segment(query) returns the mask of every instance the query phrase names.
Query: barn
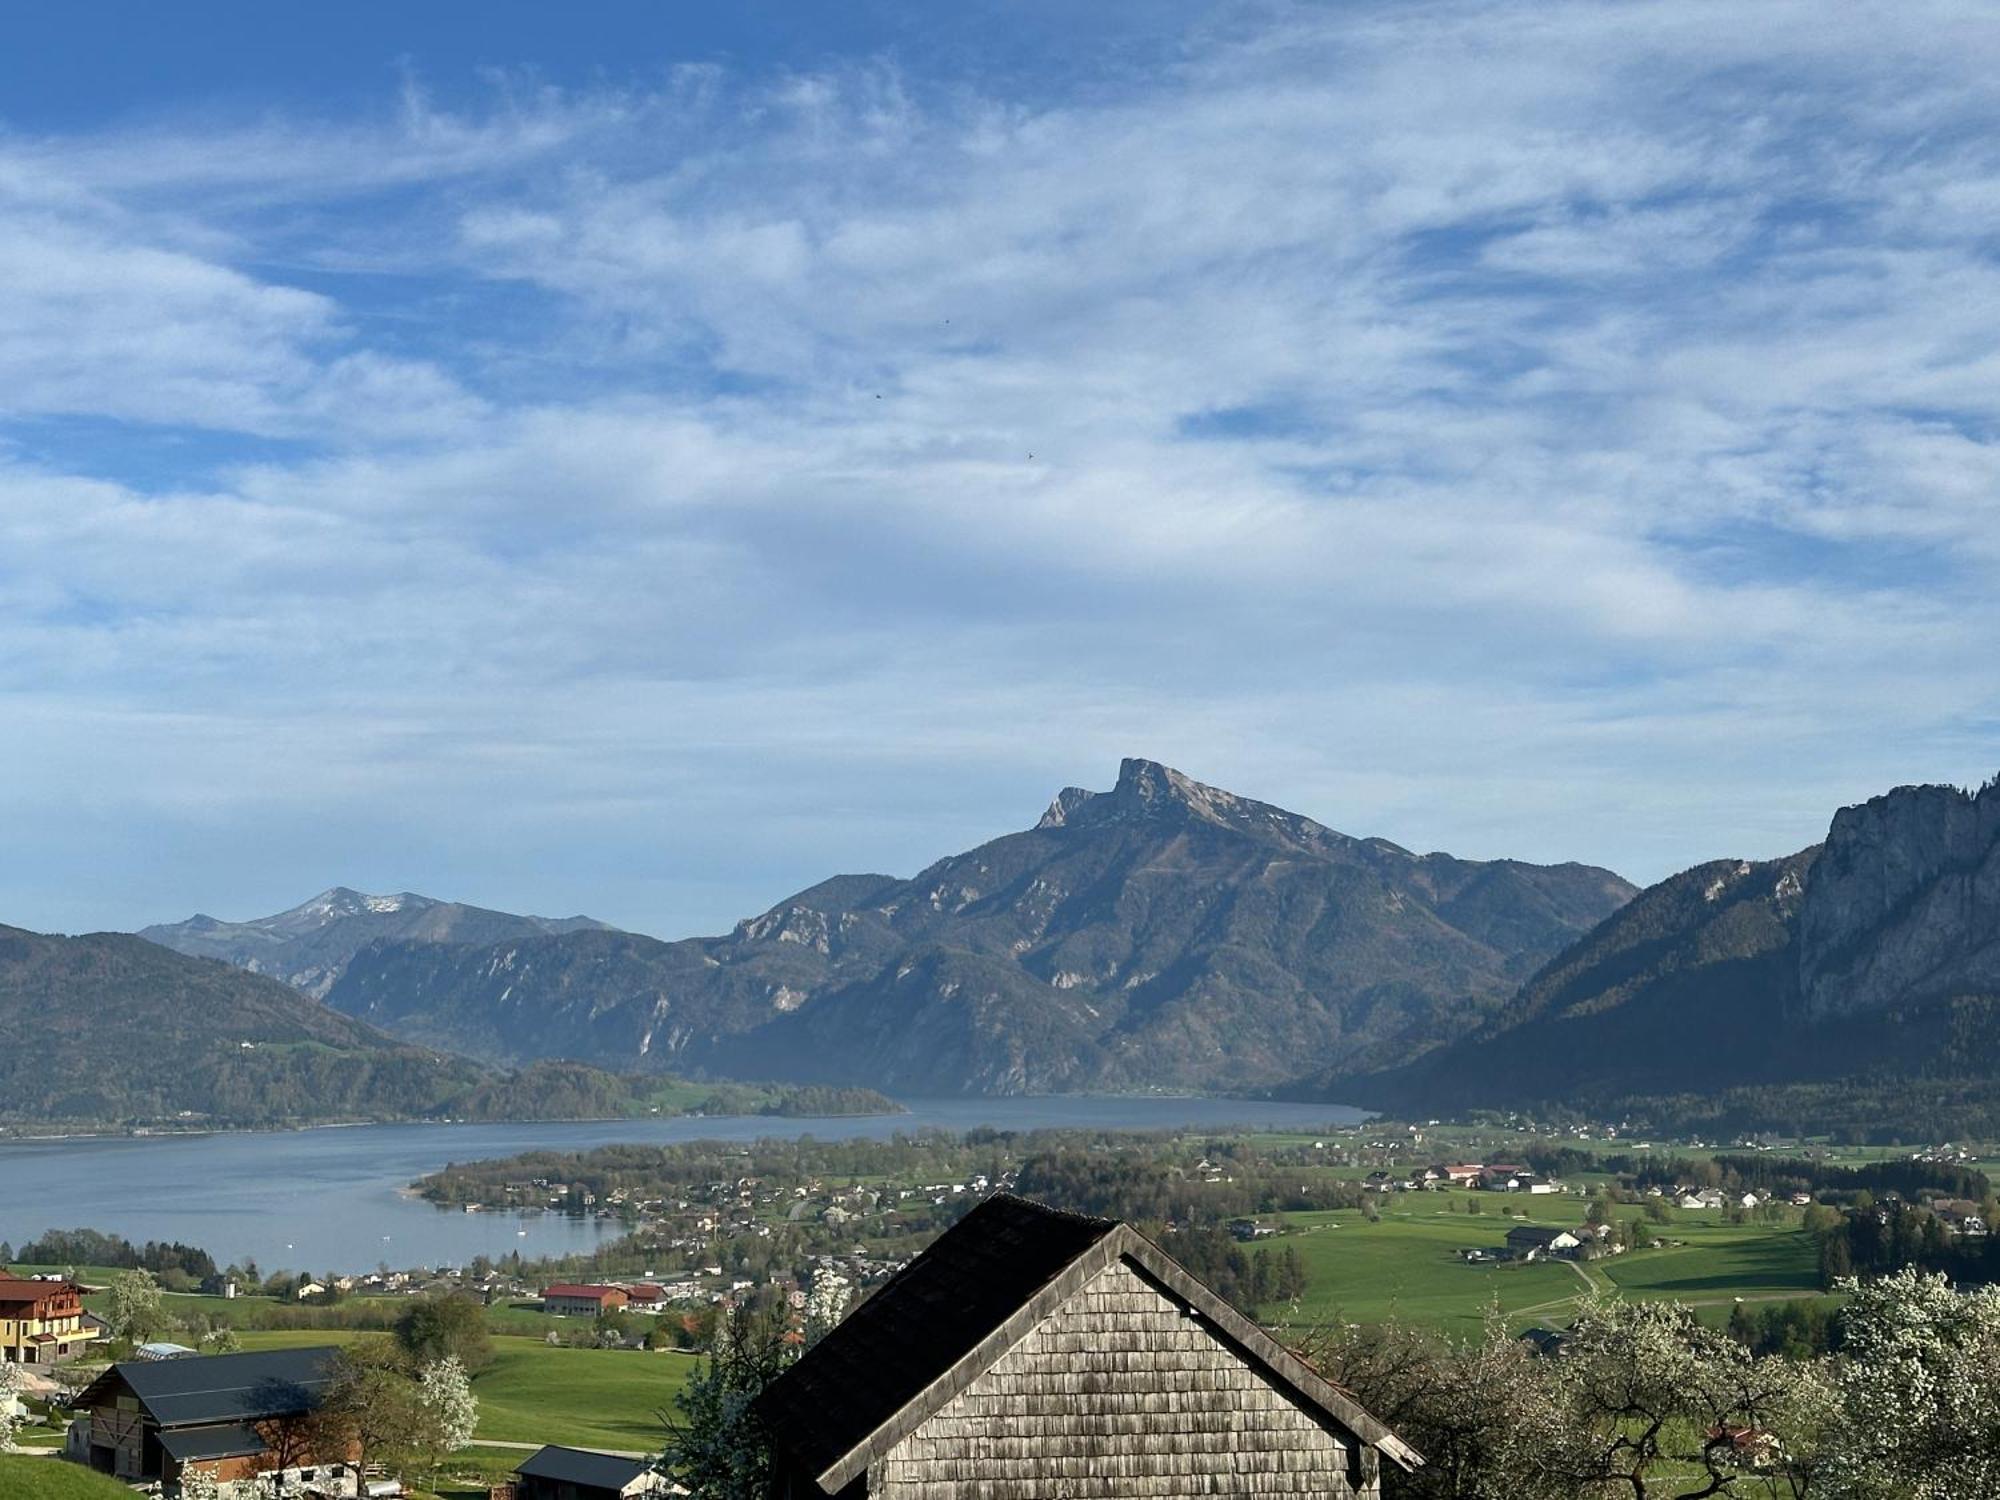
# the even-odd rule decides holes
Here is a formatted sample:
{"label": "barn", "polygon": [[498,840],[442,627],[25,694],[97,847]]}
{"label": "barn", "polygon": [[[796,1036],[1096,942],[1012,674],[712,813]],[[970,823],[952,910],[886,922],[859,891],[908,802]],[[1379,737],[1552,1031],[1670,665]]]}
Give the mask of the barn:
{"label": "barn", "polygon": [[772,1439],[777,1494],[791,1500],[836,1496],[843,1500],[1162,1500],[1189,1495],[1379,1497],[1382,1456],[1408,1470],[1423,1462],[1406,1443],[1193,1278],[1153,1243],[1123,1223],[1058,1211],[1008,1194],[983,1202],[862,1305],[763,1393],[757,1409]]}
{"label": "barn", "polygon": [[86,1450],[91,1466],[129,1482],[164,1481],[169,1487],[182,1483],[194,1470],[227,1484],[259,1475],[316,1474],[321,1459],[345,1460],[352,1450],[321,1454],[323,1440],[312,1420],[332,1379],[337,1347],[321,1346],[212,1356],[120,1362],[101,1373],[77,1399],[76,1409],[86,1414]]}

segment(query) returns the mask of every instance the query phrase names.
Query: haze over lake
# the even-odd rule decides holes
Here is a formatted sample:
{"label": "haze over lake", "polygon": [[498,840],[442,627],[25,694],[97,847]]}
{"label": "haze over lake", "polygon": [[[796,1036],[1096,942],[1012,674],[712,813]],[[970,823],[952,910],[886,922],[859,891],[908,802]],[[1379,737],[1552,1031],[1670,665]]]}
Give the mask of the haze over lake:
{"label": "haze over lake", "polygon": [[918,1130],[1085,1128],[1155,1130],[1240,1124],[1312,1131],[1361,1121],[1366,1112],[1340,1106],[1217,1099],[1070,1096],[908,1101],[909,1113],[892,1116],[797,1119],[742,1117],[497,1125],[390,1125],[293,1132],[0,1143],[0,1173],[14,1188],[0,1204],[0,1238],[17,1246],[50,1229],[93,1228],[134,1240],[179,1241],[208,1249],[221,1264],[253,1257],[261,1267],[358,1273],[385,1261],[396,1268],[462,1264],[478,1254],[540,1256],[585,1250],[623,1228],[615,1219],[583,1220],[557,1215],[444,1212],[404,1192],[410,1180],[450,1163],[507,1156],[535,1148],[574,1150],[624,1142],[749,1141],[765,1137],[882,1138]]}

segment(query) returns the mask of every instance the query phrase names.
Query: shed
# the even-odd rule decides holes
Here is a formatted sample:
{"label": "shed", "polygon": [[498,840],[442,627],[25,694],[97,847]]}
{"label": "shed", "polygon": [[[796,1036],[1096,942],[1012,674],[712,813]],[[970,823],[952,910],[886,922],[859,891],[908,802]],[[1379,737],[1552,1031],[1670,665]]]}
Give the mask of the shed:
{"label": "shed", "polygon": [[515,1500],[622,1500],[663,1490],[666,1483],[647,1460],[548,1444],[516,1468]]}
{"label": "shed", "polygon": [[1068,1213],[1004,1194],[986,1200],[881,1288],[764,1393],[757,1408],[772,1438],[778,1494],[792,1500],[826,1496],[940,1500],[1150,1500],[1189,1495],[1378,1497],[1381,1455],[1409,1470],[1422,1464],[1419,1455],[1350,1397],[1319,1376],[1126,1224]]}

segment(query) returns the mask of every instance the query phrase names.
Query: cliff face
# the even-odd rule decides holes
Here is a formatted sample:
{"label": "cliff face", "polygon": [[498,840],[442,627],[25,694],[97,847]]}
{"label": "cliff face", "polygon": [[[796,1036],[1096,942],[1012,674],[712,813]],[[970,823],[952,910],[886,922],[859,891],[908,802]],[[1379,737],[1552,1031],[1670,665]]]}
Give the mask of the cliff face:
{"label": "cliff face", "polygon": [[1974,795],[1947,786],[1906,787],[1837,813],[1811,876],[1799,920],[1799,1012],[1807,1022],[1857,1015],[1908,1002],[2000,991],[2000,781]]}
{"label": "cliff face", "polygon": [[1368,1078],[1322,1076],[1304,1087],[1354,1102],[1436,1110],[1549,1101],[1581,1103],[1756,1085],[1920,1078],[1992,1081],[2000,1058],[2000,781],[1975,794],[1943,786],[1905,787],[1836,813],[1824,844],[1775,862],[1723,860],[1695,867],[1647,889],[1547,964],[1477,1032],[1408,1066]]}

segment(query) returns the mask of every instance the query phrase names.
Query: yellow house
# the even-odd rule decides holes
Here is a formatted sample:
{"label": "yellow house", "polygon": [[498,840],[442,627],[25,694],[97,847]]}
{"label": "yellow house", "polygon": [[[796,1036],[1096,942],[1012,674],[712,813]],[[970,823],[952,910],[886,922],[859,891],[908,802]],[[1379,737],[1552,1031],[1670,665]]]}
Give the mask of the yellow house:
{"label": "yellow house", "polygon": [[73,1282],[16,1278],[0,1270],[0,1361],[33,1364],[52,1364],[81,1353],[97,1335],[98,1321],[84,1311],[82,1288]]}

